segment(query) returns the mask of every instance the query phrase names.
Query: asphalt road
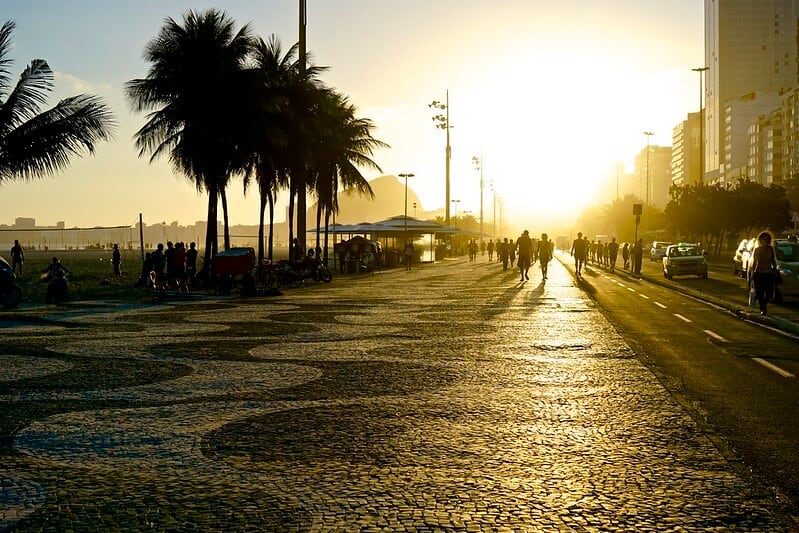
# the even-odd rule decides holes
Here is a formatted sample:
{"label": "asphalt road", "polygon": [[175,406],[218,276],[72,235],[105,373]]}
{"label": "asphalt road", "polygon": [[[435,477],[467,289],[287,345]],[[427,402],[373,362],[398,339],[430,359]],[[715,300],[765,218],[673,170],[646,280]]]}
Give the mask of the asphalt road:
{"label": "asphalt road", "polygon": [[796,525],[792,508],[761,469],[753,472],[735,438],[755,426],[766,444],[752,443],[752,461],[772,451],[775,463],[788,464],[789,423],[755,416],[783,384],[789,395],[794,378],[781,378],[749,355],[794,372],[793,361],[774,359],[782,339],[757,336],[759,350],[743,357],[730,347],[762,333],[754,325],[658,286],[596,271],[581,284],[556,260],[546,281],[535,266],[528,282],[482,257],[476,262],[458,260],[402,271],[353,276],[264,298],[206,298],[135,307],[90,302],[0,315],[0,530],[33,531],[726,531],[791,531]]}
{"label": "asphalt road", "polygon": [[[799,405],[799,338],[763,324],[744,320],[728,308],[677,291],[667,282],[655,283],[603,268],[587,267],[583,283],[616,327],[658,374],[663,382],[719,438],[717,442],[729,458],[753,470],[764,483],[775,486],[795,510],[799,501],[799,469],[797,409]],[[710,280],[686,279],[682,284],[711,291],[717,282],[712,272]]]}

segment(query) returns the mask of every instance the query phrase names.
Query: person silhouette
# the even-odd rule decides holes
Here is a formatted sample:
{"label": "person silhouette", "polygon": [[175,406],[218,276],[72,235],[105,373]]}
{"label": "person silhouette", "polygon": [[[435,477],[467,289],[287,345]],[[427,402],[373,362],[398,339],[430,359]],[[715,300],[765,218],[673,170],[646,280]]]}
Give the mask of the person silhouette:
{"label": "person silhouette", "polygon": [[548,233],[542,233],[539,243],[539,247],[538,256],[543,280],[547,280],[548,266],[549,262],[552,260],[553,254],[553,249],[552,242],[548,240]]}

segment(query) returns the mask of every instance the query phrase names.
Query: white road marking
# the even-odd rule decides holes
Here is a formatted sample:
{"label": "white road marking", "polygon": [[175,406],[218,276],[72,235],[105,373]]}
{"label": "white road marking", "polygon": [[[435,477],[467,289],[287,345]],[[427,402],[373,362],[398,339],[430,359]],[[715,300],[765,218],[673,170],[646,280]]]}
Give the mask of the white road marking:
{"label": "white road marking", "polygon": [[649,299],[650,298],[646,295],[642,293],[639,293],[640,296],[645,299]]}
{"label": "white road marking", "polygon": [[707,335],[719,341],[724,342],[728,342],[726,339],[714,332],[710,330],[703,330]]}
{"label": "white road marking", "polygon": [[618,282],[619,287],[622,287],[623,288],[627,286],[623,284],[624,283]]}
{"label": "white road marking", "polygon": [[631,292],[636,292],[635,289],[631,288],[628,287],[627,290]]}
{"label": "white road marking", "polygon": [[663,309],[666,309],[667,307],[668,306],[664,305],[663,304],[656,301],[653,301],[654,304],[659,307]]}
{"label": "white road marking", "polygon": [[683,321],[687,323],[691,323],[693,321],[689,319],[688,318],[676,313],[675,312],[674,316]]}
{"label": "white road marking", "polygon": [[786,378],[791,378],[795,377],[795,375],[759,357],[756,357],[752,359],[757,362],[763,366]]}

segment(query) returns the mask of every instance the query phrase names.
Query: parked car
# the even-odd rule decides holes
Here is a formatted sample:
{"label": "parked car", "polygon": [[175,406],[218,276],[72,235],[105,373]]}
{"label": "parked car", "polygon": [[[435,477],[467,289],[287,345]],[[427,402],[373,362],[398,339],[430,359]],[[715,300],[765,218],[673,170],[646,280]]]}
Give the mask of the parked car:
{"label": "parked car", "polygon": [[22,292],[20,287],[16,281],[16,276],[12,267],[4,258],[0,257],[0,304],[5,308],[13,308],[17,306],[22,299]]}
{"label": "parked car", "polygon": [[707,278],[708,274],[707,262],[705,257],[705,253],[698,244],[686,243],[678,243],[667,247],[664,255],[662,259],[663,272],[664,278],[671,279],[675,276],[692,275],[696,275],[702,278]]}
{"label": "parked car", "polygon": [[773,244],[777,261],[777,265],[782,277],[783,283],[778,287],[779,293],[787,295],[799,295],[799,242],[792,238],[790,239],[775,239]]}
{"label": "parked car", "polygon": [[657,261],[661,261],[665,254],[666,248],[673,243],[662,241],[653,241],[650,250],[650,260],[654,262]]}
{"label": "parked car", "polygon": [[743,239],[738,246],[733,257],[733,274],[742,277],[746,277],[749,265],[750,256],[752,251],[756,245],[756,239]]}

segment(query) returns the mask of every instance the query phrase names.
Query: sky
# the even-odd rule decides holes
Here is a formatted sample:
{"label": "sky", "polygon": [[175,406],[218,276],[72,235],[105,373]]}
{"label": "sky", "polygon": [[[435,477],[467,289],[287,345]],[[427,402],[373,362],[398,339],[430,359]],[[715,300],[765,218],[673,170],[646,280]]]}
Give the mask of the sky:
{"label": "sky", "polygon": [[[652,131],[651,145],[671,145],[672,128],[699,108],[699,79],[692,69],[704,63],[702,0],[557,0],[307,0],[307,47],[315,64],[328,67],[321,79],[350,97],[362,116],[375,122],[374,136],[391,146],[373,155],[383,172],[363,169],[366,179],[413,172],[407,186],[417,193],[423,210],[443,209],[445,202],[445,131],[435,128],[429,104],[448,95],[452,152],[450,185],[453,215],[467,212],[480,217],[480,175],[471,160],[482,156],[484,217],[489,222],[494,195],[501,199],[504,215],[523,222],[527,216],[566,214],[573,216],[593,199],[601,182],[614,173],[617,160],[629,163],[646,145],[645,131]],[[118,123],[114,140],[100,145],[94,156],[73,159],[67,170],[40,180],[0,184],[0,224],[12,224],[17,217],[34,217],[39,226],[64,221],[69,228],[134,224],[141,212],[145,223],[172,222],[188,225],[205,218],[206,200],[184,176],[175,173],[164,159],[152,163],[135,150],[132,138],[146,117],[132,112],[123,92],[126,81],[146,76],[149,66],[142,57],[145,44],[157,35],[167,16],[179,21],[188,9],[220,8],[240,25],[248,23],[263,38],[276,34],[286,47],[298,41],[298,0],[219,0],[213,4],[182,0],[2,0],[2,21],[14,20],[11,75],[16,78],[33,58],[45,58],[56,75],[53,101],[80,93],[99,94],[112,109]],[[234,181],[228,192],[231,224],[256,224],[258,219],[257,197],[242,194],[241,181]],[[404,212],[401,199],[396,214]]]}

